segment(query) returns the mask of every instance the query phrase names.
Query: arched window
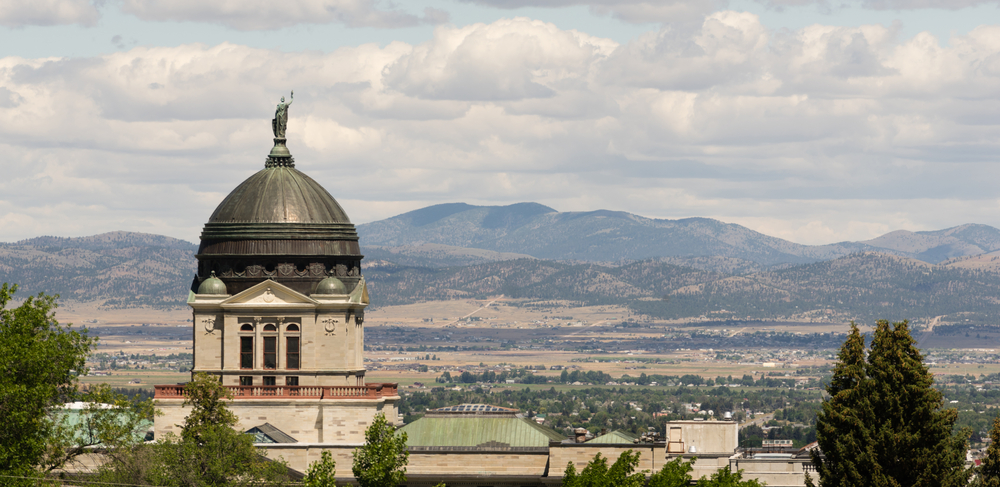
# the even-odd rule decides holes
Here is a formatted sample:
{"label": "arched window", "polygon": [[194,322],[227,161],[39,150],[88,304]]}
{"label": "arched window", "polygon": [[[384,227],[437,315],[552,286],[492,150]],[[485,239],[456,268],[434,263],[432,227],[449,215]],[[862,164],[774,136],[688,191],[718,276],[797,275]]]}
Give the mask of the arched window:
{"label": "arched window", "polygon": [[289,324],[286,328],[286,332],[299,332],[299,326],[296,324]]}
{"label": "arched window", "polygon": [[263,329],[263,333],[267,334],[262,337],[263,343],[263,369],[276,369],[277,363],[277,335],[276,337],[277,328],[275,324],[266,324]]}
{"label": "arched window", "polygon": [[243,324],[240,329],[241,332],[252,332],[254,327],[250,324]]}

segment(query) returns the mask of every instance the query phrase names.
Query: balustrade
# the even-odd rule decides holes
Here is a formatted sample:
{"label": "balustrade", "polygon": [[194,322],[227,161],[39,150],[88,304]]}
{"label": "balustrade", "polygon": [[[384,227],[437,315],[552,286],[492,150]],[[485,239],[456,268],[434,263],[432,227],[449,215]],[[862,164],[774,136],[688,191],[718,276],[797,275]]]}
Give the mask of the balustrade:
{"label": "balustrade", "polygon": [[[397,383],[372,383],[361,386],[223,386],[232,393],[233,398],[305,398],[318,399],[357,398],[377,398],[397,395]],[[155,399],[185,398],[184,386],[180,385],[155,385]]]}

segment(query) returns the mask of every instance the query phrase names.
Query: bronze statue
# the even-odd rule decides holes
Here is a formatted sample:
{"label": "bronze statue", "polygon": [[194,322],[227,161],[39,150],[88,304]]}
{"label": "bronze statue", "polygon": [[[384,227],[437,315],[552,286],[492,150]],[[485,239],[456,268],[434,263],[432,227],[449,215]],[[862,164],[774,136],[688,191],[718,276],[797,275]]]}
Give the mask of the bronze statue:
{"label": "bronze statue", "polygon": [[289,102],[285,104],[285,98],[281,96],[281,101],[276,108],[275,117],[272,121],[272,128],[275,138],[285,139],[288,116],[288,107],[294,100],[294,91],[292,91]]}

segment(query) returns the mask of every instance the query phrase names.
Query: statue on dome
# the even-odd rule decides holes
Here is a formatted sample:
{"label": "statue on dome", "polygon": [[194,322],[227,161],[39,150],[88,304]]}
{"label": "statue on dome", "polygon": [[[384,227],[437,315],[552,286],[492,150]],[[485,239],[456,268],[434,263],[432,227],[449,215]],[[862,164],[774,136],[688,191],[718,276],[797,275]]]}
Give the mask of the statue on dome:
{"label": "statue on dome", "polygon": [[288,106],[294,101],[294,91],[292,91],[289,102],[285,103],[285,98],[281,97],[280,103],[276,107],[275,117],[272,121],[272,128],[275,138],[285,139],[288,116]]}

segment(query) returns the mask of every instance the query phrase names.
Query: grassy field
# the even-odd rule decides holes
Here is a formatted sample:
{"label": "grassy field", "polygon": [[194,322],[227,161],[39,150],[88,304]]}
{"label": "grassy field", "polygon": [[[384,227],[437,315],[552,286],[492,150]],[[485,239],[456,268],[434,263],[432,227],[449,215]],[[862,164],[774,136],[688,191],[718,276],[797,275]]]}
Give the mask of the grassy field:
{"label": "grassy field", "polygon": [[[115,371],[114,375],[104,376],[87,376],[80,379],[81,384],[108,384],[114,387],[139,388],[150,389],[155,385],[167,385],[190,381],[191,373],[164,372],[156,371]],[[141,380],[140,384],[130,384],[129,382],[135,379]]]}

